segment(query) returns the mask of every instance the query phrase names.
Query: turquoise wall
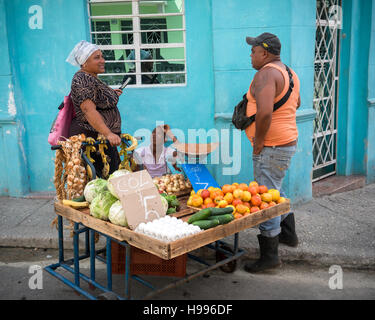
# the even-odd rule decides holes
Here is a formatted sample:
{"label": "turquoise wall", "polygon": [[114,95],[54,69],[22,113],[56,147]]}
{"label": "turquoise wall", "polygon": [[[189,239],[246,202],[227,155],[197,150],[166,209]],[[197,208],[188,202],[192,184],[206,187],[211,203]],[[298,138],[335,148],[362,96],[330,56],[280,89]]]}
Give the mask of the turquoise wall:
{"label": "turquoise wall", "polygon": [[[216,137],[213,130],[209,131],[211,141],[222,141],[221,149],[211,157],[220,160],[220,164],[211,164],[207,166],[220,184],[236,182],[248,182],[253,179],[251,159],[252,148],[244,133],[234,130],[231,121],[233,107],[247,90],[255,73],[250,64],[250,48],[245,41],[245,36],[255,36],[263,32],[272,32],[278,35],[282,43],[282,60],[296,71],[301,81],[301,106],[297,113],[297,123],[299,131],[298,149],[285,180],[284,187],[288,196],[295,202],[302,202],[311,199],[312,141],[314,112],[313,107],[314,57],[316,0],[265,0],[261,2],[254,0],[185,0],[187,80],[186,86],[158,88],[126,88],[118,104],[123,120],[122,131],[132,134],[139,134],[139,128],[152,130],[158,121],[163,121],[178,129],[187,137],[196,129],[217,129],[220,135]],[[57,113],[57,107],[70,89],[71,78],[77,69],[65,62],[66,57],[77,42],[83,39],[89,40],[86,0],[0,0],[0,54],[3,62],[0,67],[0,195],[21,196],[30,192],[53,191],[54,156],[47,141],[50,126]],[[341,60],[338,150],[338,174],[366,174],[369,181],[375,181],[375,113],[374,0],[344,0],[344,30],[346,38],[342,39]],[[38,20],[37,11],[29,9],[35,4],[42,9]]]}
{"label": "turquoise wall", "polygon": [[9,26],[9,19],[4,0],[0,0],[0,55],[2,63],[0,65],[0,195],[9,195],[20,196],[28,192],[28,181],[27,158],[25,139],[25,133],[24,120],[20,103],[20,92],[15,74],[14,61],[12,46],[12,42],[9,36],[11,33]]}
{"label": "turquoise wall", "polygon": [[338,124],[337,159],[337,171],[339,175],[367,175],[368,182],[374,181],[374,162],[375,156],[374,151],[374,134],[375,130],[372,100],[374,96],[374,41],[373,26],[375,17],[374,15],[373,0],[365,0],[357,1],[343,0],[343,7],[344,18],[341,33],[340,68],[339,89]]}
{"label": "turquoise wall", "polygon": [[367,160],[366,169],[367,183],[375,183],[375,18],[375,0],[372,0],[372,8],[370,12],[372,12],[371,30],[370,39],[369,57],[368,72],[368,121],[367,144]]}
{"label": "turquoise wall", "polygon": [[[10,192],[8,185],[15,185],[15,179],[7,180],[11,176],[8,169],[0,168],[1,187],[0,195],[17,195],[27,192],[53,191],[54,155],[49,146],[47,139],[51,124],[57,113],[57,108],[65,95],[69,93],[71,79],[77,69],[65,62],[66,57],[77,42],[83,39],[89,39],[86,0],[25,1],[21,0],[7,1],[1,0],[0,13],[7,16],[7,36],[1,33],[1,40],[9,40],[11,49],[5,48],[1,52],[11,52],[15,81],[17,116],[22,117],[22,124],[26,133],[22,147],[27,160],[24,174],[27,181],[23,183],[26,189],[19,193]],[[123,119],[122,131],[134,134],[138,128],[154,129],[156,121],[163,121],[180,130],[187,136],[189,129],[209,129],[214,127],[213,114],[214,103],[213,90],[211,25],[211,8],[209,0],[199,0],[199,10],[196,10],[198,1],[186,1],[186,44],[188,77],[186,86],[162,88],[128,88],[121,97],[118,106]],[[0,69],[2,105],[1,110],[5,109],[5,117],[9,117],[7,109],[8,97],[9,71]],[[31,5],[40,5],[43,10],[43,20],[42,29],[30,29],[29,20],[33,15],[28,12]],[[4,143],[18,151],[19,145],[15,136],[15,143],[9,140]],[[1,161],[8,156],[1,152]],[[5,134],[2,129],[1,137]],[[2,47],[5,41],[1,41]],[[14,132],[20,132],[19,128]]]}

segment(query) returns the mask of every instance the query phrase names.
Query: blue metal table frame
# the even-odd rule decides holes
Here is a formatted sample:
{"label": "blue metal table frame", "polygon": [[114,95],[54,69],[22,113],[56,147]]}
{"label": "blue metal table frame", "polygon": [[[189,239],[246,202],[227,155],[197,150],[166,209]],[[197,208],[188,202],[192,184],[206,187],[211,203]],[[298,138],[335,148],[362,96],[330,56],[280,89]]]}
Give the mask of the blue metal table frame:
{"label": "blue metal table frame", "polygon": [[[238,233],[234,234],[234,239],[233,252],[228,251],[223,249],[221,245],[226,244],[219,240],[205,246],[215,251],[223,253],[226,257],[224,260],[211,264],[203,259],[188,252],[188,257],[204,265],[203,269],[172,282],[161,288],[156,288],[148,281],[137,275],[130,275],[131,247],[126,241],[120,241],[93,229],[83,225],[82,223],[74,222],[73,237],[73,258],[66,260],[64,256],[63,217],[58,214],[58,232],[59,258],[58,262],[45,267],[46,271],[87,298],[95,300],[105,296],[107,294],[114,299],[127,300],[131,299],[130,291],[131,279],[133,279],[152,290],[143,299],[148,299],[167,290],[182,284],[207,272],[217,268],[237,259],[244,254],[244,251],[238,247],[239,237]],[[125,285],[124,294],[121,295],[112,291],[112,265],[111,242],[113,240],[125,248],[125,268],[124,281]],[[96,258],[106,264],[107,283],[104,285],[96,281]],[[104,296],[96,296],[85,290],[81,286],[81,279],[88,283],[90,287],[99,289],[103,292]],[[95,249],[95,232],[105,237],[106,241],[106,247],[99,250]],[[80,272],[80,261],[85,259],[90,259],[90,277]],[[79,246],[79,236],[83,232],[85,236],[85,251],[83,255],[80,255]],[[70,280],[58,271],[65,270],[74,275],[74,282]],[[99,255],[105,251],[106,257]]]}

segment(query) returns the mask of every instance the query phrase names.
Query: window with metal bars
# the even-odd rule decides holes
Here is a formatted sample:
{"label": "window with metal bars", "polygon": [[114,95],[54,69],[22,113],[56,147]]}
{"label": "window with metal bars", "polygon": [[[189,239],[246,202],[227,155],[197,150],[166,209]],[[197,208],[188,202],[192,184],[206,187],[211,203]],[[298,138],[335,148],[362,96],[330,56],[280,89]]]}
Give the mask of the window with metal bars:
{"label": "window with metal bars", "polygon": [[109,85],[115,87],[120,86],[129,76],[131,80],[129,85],[138,87],[145,86],[170,86],[186,85],[186,65],[184,0],[87,0],[90,23],[90,29],[92,42],[97,44],[100,48],[106,61],[106,70],[104,74],[99,75],[100,79]]}

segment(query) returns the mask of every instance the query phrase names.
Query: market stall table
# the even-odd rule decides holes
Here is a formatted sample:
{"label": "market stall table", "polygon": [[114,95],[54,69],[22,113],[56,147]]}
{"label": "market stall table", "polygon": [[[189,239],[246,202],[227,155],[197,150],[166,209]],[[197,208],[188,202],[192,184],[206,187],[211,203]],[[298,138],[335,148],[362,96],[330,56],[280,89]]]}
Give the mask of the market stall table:
{"label": "market stall table", "polygon": [[[109,297],[120,299],[130,299],[130,278],[135,279],[154,290],[144,298],[150,298],[161,292],[176,286],[237,259],[244,254],[244,250],[238,248],[238,238],[240,232],[280,215],[290,211],[290,201],[286,200],[285,202],[224,224],[172,242],[164,242],[148,236],[91,216],[88,208],[78,210],[57,202],[55,204],[55,211],[58,216],[59,262],[46,267],[45,270],[89,299],[95,299],[99,298],[82,289],[80,285],[80,279],[101,290]],[[131,246],[135,247],[167,260],[186,254],[191,258],[205,265],[204,269],[184,277],[158,290],[138,276],[130,274],[131,252]],[[112,291],[111,241],[114,241],[125,247],[126,256],[125,261],[125,295],[122,296]],[[74,259],[64,260],[63,229],[63,217],[74,222],[73,242],[74,252]],[[191,254],[191,251],[205,246],[223,253],[228,257],[224,260],[211,264]],[[107,286],[100,284],[95,280],[95,259],[99,259],[106,263],[107,273]],[[101,250],[95,250],[95,231],[106,238],[106,258],[100,257]],[[184,206],[179,212],[172,215],[186,222],[190,215],[198,211]],[[234,234],[233,252],[221,249],[222,239]],[[81,260],[90,258],[90,277],[80,273],[79,264]],[[80,257],[79,248],[79,233],[85,233],[85,254]],[[74,282],[61,275],[56,269],[62,268],[74,274]]]}

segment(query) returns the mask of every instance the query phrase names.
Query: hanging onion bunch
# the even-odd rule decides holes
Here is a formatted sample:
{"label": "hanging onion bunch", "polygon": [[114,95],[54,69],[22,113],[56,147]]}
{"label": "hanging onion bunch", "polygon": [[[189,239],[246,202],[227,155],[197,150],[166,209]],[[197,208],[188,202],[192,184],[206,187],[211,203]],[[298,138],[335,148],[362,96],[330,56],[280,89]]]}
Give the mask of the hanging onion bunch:
{"label": "hanging onion bunch", "polygon": [[[76,135],[65,141],[59,141],[62,147],[56,156],[55,165],[55,174],[54,181],[57,192],[57,196],[59,200],[76,198],[82,195],[87,181],[86,170],[83,164],[80,154],[81,143],[85,140],[85,136],[83,135]],[[66,191],[65,188],[65,182],[66,184]]]}
{"label": "hanging onion bunch", "polygon": [[191,184],[189,180],[185,180],[184,175],[182,174],[168,174],[163,176],[154,178],[153,180],[154,184],[158,187],[160,193],[166,193],[170,194],[179,192],[187,189],[191,189]]}

